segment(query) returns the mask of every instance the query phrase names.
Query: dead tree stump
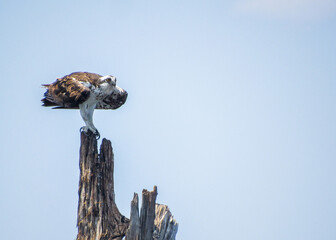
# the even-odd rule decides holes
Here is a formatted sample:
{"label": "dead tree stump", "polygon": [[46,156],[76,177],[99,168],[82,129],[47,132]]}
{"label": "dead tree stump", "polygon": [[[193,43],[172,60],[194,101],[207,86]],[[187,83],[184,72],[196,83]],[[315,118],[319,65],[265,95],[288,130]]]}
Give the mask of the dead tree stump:
{"label": "dead tree stump", "polygon": [[114,181],[113,175],[114,167],[114,157],[110,141],[104,138],[100,147],[100,152],[98,152],[97,145],[97,141],[93,134],[86,135],[81,132],[80,159],[80,177],[78,194],[79,194],[77,225],[78,229],[77,240],[122,240],[125,236],[127,240],[174,240],[178,229],[178,225],[172,216],[167,206],[156,204],[157,187],[151,192],[143,189],[142,196],[142,205],[140,214],[139,215],[138,196],[135,192],[131,205],[131,218],[130,220],[121,214],[118,209],[115,202]]}
{"label": "dead tree stump", "polygon": [[157,204],[155,203],[157,194],[157,188],[155,185],[153,191],[150,192],[144,189],[142,193],[142,205],[140,215],[139,214],[138,198],[138,194],[134,193],[133,199],[131,203],[131,211],[130,224],[126,236],[126,240],[175,240],[178,228],[178,224],[172,215],[167,205]]}
{"label": "dead tree stump", "polygon": [[120,214],[115,202],[114,183],[113,175],[114,167],[114,158],[110,141],[103,139],[100,149],[100,153],[98,153],[97,146],[97,141],[94,135],[90,133],[87,137],[84,133],[81,133],[80,162],[80,174],[79,191],[78,216],[77,221],[78,231],[77,240],[99,240],[120,239],[125,236],[129,221],[127,218]]}

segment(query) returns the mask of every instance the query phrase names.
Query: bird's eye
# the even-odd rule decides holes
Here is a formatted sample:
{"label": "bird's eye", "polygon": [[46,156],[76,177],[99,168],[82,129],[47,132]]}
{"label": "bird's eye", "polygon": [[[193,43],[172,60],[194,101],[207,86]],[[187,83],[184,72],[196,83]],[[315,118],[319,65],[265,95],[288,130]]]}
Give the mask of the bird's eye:
{"label": "bird's eye", "polygon": [[112,82],[112,85],[115,86],[116,86],[117,79],[115,77]]}

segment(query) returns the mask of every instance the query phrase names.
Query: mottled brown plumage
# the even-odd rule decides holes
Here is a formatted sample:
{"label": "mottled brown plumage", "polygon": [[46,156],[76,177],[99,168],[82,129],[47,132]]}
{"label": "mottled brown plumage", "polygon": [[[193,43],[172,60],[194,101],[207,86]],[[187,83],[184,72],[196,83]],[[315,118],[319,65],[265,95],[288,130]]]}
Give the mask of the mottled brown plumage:
{"label": "mottled brown plumage", "polygon": [[91,84],[96,87],[98,86],[98,81],[102,76],[98,74],[93,73],[81,72],[75,72],[58,79],[51,84],[42,85],[47,88],[47,90],[44,95],[45,98],[42,99],[43,105],[41,106],[55,106],[58,108],[71,108],[78,109],[80,104],[84,102],[89,98],[90,94],[90,89],[82,84],[87,83]]}

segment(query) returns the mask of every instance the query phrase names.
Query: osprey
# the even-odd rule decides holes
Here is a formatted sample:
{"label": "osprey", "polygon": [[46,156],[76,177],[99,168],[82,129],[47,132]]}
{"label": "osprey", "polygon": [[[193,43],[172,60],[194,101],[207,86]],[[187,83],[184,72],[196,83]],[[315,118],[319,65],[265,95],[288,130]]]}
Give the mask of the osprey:
{"label": "osprey", "polygon": [[75,72],[60,78],[51,84],[43,84],[42,86],[47,89],[42,100],[43,104],[41,105],[47,107],[52,106],[57,109],[80,109],[80,113],[86,125],[87,126],[81,127],[81,131],[87,134],[89,130],[93,132],[99,140],[100,135],[93,123],[93,115],[94,109],[116,109],[125,103],[128,93],[124,90],[116,85],[116,77],[110,75],[102,76],[98,74],[85,72]]}

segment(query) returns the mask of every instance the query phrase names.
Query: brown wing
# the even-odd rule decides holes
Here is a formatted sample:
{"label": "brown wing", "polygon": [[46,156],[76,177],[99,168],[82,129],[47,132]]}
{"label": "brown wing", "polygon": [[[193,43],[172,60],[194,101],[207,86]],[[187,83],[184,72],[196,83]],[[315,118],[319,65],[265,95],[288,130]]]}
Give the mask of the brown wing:
{"label": "brown wing", "polygon": [[59,79],[52,84],[42,85],[47,88],[47,89],[42,100],[43,104],[42,106],[54,106],[57,108],[78,108],[78,105],[84,102],[89,98],[90,94],[90,85],[98,85],[98,80],[101,76],[97,74],[92,73],[80,72],[76,72]]}
{"label": "brown wing", "polygon": [[94,73],[84,72],[75,72],[63,77],[66,78],[74,78],[79,81],[82,82],[86,82],[91,84],[97,87],[99,83],[99,78],[103,77],[102,76],[98,74]]}

